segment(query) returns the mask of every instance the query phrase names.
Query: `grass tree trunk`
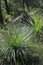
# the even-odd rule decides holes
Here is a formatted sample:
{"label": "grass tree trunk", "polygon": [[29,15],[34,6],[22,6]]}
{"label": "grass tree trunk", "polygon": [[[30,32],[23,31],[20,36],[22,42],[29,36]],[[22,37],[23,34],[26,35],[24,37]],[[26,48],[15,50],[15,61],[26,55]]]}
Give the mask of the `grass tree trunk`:
{"label": "grass tree trunk", "polygon": [[1,0],[0,1],[0,24],[3,24],[3,19],[1,7]]}
{"label": "grass tree trunk", "polygon": [[10,14],[10,11],[7,0],[4,0],[6,9],[7,14]]}

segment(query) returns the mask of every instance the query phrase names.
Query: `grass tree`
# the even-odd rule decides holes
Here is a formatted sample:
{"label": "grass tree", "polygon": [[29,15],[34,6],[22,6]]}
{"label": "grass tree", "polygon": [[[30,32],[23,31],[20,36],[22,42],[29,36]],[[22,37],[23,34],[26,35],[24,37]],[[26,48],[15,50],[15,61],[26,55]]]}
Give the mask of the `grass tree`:
{"label": "grass tree", "polygon": [[[40,55],[38,55],[42,53],[41,49],[42,51],[43,48],[40,48],[40,44],[32,41],[32,40],[36,34],[34,31],[34,28],[32,27],[19,27],[11,28],[11,26],[8,28],[7,26],[7,30],[3,29],[5,30],[1,30],[0,35],[1,38],[0,39],[1,40],[0,43],[0,50],[2,51],[0,51],[2,54],[2,59],[0,56],[1,61],[0,64],[3,65],[15,65],[13,64],[18,65],[26,65],[31,64],[29,65],[35,64],[33,65],[37,64],[37,65],[41,63],[40,59]],[[1,57],[1,53],[0,55]]]}

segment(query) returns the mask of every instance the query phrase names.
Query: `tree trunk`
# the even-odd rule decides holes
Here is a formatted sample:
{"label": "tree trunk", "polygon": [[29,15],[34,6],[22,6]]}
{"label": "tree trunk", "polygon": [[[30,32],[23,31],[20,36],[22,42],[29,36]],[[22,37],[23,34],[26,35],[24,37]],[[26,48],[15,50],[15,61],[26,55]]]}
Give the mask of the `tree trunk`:
{"label": "tree trunk", "polygon": [[7,0],[4,0],[6,9],[7,14],[10,14],[10,11]]}
{"label": "tree trunk", "polygon": [[4,23],[3,20],[2,12],[1,7],[1,0],[0,1],[0,24],[3,24]]}
{"label": "tree trunk", "polygon": [[28,8],[28,0],[21,0],[21,1],[23,5],[23,9],[25,7],[25,3]]}

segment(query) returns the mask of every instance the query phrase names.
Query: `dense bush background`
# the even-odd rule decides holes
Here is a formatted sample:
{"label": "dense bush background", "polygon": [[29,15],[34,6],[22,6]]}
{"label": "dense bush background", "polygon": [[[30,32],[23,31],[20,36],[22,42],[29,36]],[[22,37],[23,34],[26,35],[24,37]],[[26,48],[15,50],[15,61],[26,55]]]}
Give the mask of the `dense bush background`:
{"label": "dense bush background", "polygon": [[43,65],[43,0],[0,0],[0,65]]}

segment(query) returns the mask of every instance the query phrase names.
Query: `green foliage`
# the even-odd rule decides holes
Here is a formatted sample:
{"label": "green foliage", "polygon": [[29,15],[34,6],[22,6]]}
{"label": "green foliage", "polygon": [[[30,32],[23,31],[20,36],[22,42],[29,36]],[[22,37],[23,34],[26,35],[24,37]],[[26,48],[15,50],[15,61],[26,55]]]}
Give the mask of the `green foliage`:
{"label": "green foliage", "polygon": [[[41,15],[41,10],[39,9],[34,9],[33,7],[33,11],[30,7],[30,11],[27,11],[28,16],[30,16],[32,20],[33,24],[34,22],[34,27],[37,33],[40,29],[41,31],[41,29],[43,26],[43,14],[42,16],[43,12]],[[31,20],[30,21],[31,23]]]}
{"label": "green foliage", "polygon": [[42,16],[35,14],[34,16],[33,14],[33,19],[35,24],[35,28],[37,32],[38,31],[43,27],[43,16]]}

